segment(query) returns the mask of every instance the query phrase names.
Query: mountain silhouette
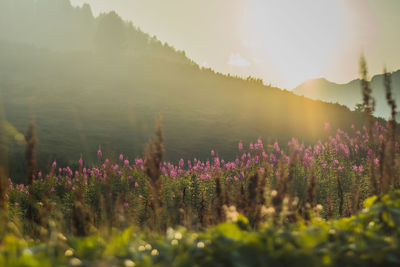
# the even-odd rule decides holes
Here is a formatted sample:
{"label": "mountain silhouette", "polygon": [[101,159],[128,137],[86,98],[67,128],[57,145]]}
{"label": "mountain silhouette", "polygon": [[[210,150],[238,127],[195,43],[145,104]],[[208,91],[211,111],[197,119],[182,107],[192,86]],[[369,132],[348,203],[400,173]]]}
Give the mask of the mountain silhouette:
{"label": "mountain silhouette", "polygon": [[[356,79],[344,84],[339,84],[331,82],[323,78],[313,79],[304,82],[293,90],[294,93],[307,97],[333,103],[337,103],[345,105],[351,109],[354,109],[356,105],[362,102],[360,79]],[[372,77],[371,82],[372,94],[376,101],[375,115],[380,117],[389,118],[390,114],[390,109],[386,102],[383,75],[379,74]],[[393,95],[397,103],[400,103],[400,70],[391,73]]]}

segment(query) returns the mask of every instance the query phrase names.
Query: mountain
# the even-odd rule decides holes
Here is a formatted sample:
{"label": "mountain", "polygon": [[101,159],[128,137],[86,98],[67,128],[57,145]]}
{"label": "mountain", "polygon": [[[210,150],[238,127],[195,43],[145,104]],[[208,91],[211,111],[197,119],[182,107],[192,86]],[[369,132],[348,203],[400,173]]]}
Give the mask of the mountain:
{"label": "mountain", "polygon": [[[25,132],[31,118],[35,118],[39,143],[38,152],[39,169],[44,170],[55,159],[60,165],[75,164],[81,155],[88,165],[96,162],[96,151],[100,146],[107,156],[122,152],[130,159],[141,155],[146,141],[154,134],[154,121],[158,114],[162,115],[167,160],[175,161],[182,157],[188,159],[196,155],[203,159],[209,158],[211,148],[224,158],[231,159],[237,156],[237,142],[242,141],[247,143],[260,137],[267,142],[278,140],[283,146],[293,135],[308,144],[326,136],[324,122],[330,122],[333,128],[350,129],[350,124],[363,125],[363,115],[357,112],[352,112],[345,106],[312,100],[275,87],[265,86],[260,80],[252,78],[244,79],[214,72],[210,69],[201,68],[183,53],[141,31],[129,22],[124,21],[114,12],[93,17],[89,6],[72,7],[68,0],[0,0],[0,108],[4,109],[5,119],[20,132]],[[11,147],[9,151],[9,175],[23,181],[25,171],[24,148],[11,138]]]}
{"label": "mountain", "polygon": [[[293,92],[299,95],[328,102],[343,104],[352,109],[355,109],[356,104],[362,103],[362,97],[361,92],[360,79],[356,79],[344,84],[339,84],[331,82],[323,78],[319,78],[306,81],[294,89]],[[375,115],[386,118],[390,117],[390,109],[386,102],[383,74],[372,76],[371,83],[372,93],[376,101],[376,108]],[[391,73],[392,81],[392,87],[393,93],[396,103],[400,104],[400,70]]]}

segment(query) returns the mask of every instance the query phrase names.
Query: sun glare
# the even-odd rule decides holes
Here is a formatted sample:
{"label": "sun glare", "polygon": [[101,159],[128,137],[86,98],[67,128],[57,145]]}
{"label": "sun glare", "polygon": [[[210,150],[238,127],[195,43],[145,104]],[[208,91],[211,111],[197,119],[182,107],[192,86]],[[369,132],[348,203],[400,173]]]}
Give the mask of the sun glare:
{"label": "sun glare", "polygon": [[346,17],[345,11],[340,1],[300,1],[302,2],[284,0],[279,2],[274,0],[267,1],[261,0],[251,2],[253,3],[245,13],[244,21],[247,23],[251,34],[251,42],[256,42],[257,53],[264,54],[269,64],[273,64],[281,77],[282,86],[290,88],[309,78],[322,76],[326,68],[332,61],[342,45],[347,41],[344,39],[348,30],[345,23]]}

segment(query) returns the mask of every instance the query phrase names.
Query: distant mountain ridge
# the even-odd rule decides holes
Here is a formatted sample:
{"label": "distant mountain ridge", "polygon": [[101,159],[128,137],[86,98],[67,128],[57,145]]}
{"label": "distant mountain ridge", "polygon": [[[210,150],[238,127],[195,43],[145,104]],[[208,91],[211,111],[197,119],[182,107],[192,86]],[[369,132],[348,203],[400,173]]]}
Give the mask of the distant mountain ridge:
{"label": "distant mountain ridge", "polygon": [[[297,87],[292,91],[296,94],[315,99],[333,103],[337,103],[345,105],[351,109],[355,109],[355,105],[362,102],[360,79],[356,79],[344,84],[339,84],[329,81],[324,78],[310,79]],[[386,102],[384,85],[383,80],[383,74],[379,74],[372,77],[371,82],[372,93],[376,100],[376,108],[375,115],[378,116],[388,118],[390,110]],[[394,97],[400,109],[400,69],[392,73],[392,88]]]}

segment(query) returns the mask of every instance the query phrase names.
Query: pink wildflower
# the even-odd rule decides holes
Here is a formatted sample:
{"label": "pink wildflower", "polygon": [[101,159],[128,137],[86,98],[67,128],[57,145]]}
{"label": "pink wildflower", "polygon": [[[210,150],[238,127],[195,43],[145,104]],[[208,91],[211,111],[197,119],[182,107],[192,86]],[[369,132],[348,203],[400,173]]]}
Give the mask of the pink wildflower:
{"label": "pink wildflower", "polygon": [[240,142],[239,141],[238,146],[239,151],[243,150],[243,144],[244,143]]}
{"label": "pink wildflower", "polygon": [[280,152],[280,148],[277,142],[274,143],[274,148],[276,152]]}

